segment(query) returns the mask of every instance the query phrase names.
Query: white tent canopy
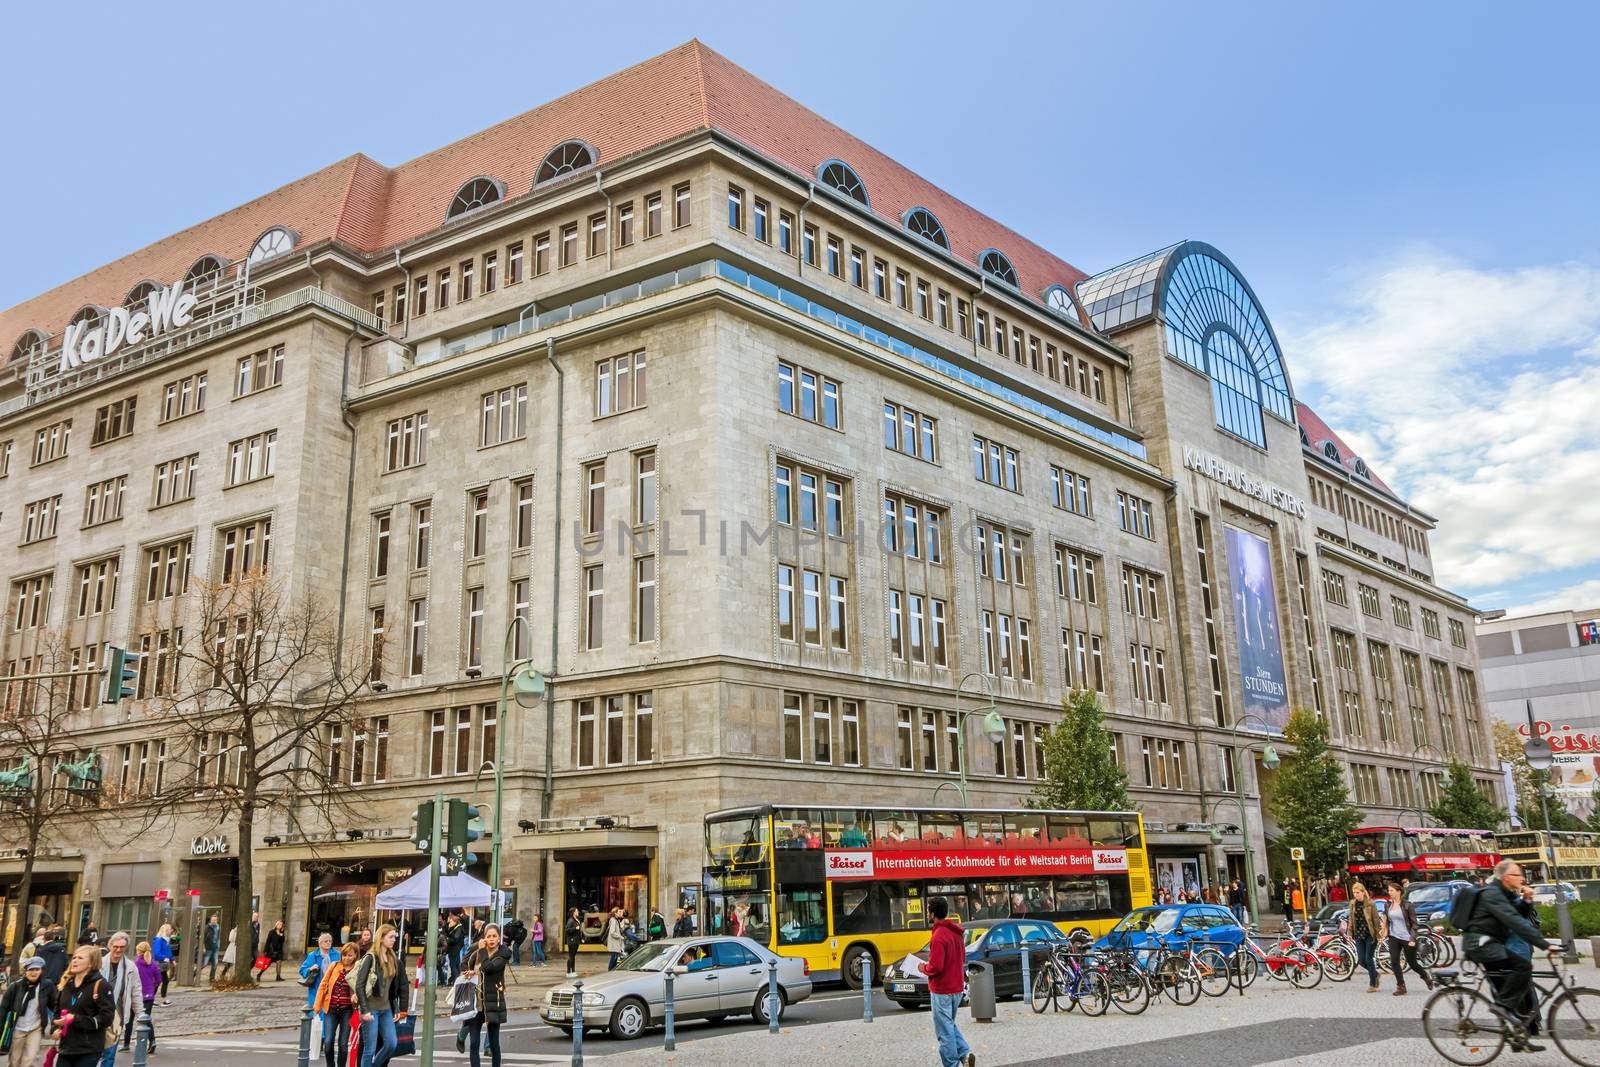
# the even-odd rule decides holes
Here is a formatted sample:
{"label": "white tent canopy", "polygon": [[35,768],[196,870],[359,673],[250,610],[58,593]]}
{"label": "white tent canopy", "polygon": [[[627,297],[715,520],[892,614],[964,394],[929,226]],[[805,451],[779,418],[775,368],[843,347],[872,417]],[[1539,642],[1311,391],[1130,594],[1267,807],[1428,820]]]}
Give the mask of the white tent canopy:
{"label": "white tent canopy", "polygon": [[[466,873],[452,874],[440,872],[438,905],[442,908],[465,908],[488,907],[493,903],[491,889],[486,883]],[[376,907],[388,910],[426,910],[429,905],[429,871],[424,867],[403,881],[377,895]]]}

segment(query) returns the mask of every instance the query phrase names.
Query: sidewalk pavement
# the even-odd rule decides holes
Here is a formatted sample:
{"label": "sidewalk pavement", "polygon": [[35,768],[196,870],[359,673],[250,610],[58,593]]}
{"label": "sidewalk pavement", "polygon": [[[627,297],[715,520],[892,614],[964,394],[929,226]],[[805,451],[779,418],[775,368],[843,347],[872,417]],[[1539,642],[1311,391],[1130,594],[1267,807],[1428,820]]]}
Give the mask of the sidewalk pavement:
{"label": "sidewalk pavement", "polygon": [[[299,1026],[308,991],[290,976],[286,967],[284,981],[276,982],[269,974],[257,989],[215,992],[208,985],[170,988],[171,1005],[163,1006],[158,1000],[153,1008],[153,1021],[157,1036],[187,1036],[264,1030]],[[507,999],[510,1010],[530,1010],[543,1002],[544,992],[566,980],[565,957],[540,968],[526,963],[508,968]],[[577,970],[585,978],[604,971],[609,958],[606,953],[579,953]],[[419,1009],[423,992],[417,991]]]}

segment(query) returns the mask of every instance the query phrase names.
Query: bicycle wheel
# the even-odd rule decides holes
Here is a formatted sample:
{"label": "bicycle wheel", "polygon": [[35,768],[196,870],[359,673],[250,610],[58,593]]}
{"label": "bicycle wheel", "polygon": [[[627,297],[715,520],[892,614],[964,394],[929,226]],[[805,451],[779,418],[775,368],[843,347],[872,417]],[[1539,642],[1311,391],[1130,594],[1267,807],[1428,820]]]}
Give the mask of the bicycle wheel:
{"label": "bicycle wheel", "polygon": [[1422,1018],[1425,1034],[1436,1052],[1451,1062],[1466,1067],[1480,1067],[1496,1058],[1506,1044],[1507,1034],[1505,1024],[1493,1011],[1491,999],[1467,986],[1451,985],[1440,989],[1431,996],[1423,1009]]}
{"label": "bicycle wheel", "polygon": [[1444,952],[1440,961],[1436,966],[1443,968],[1448,968],[1455,965],[1459,957],[1458,945],[1455,938],[1435,933],[1434,937],[1444,948]]}
{"label": "bicycle wheel", "polygon": [[1048,1007],[1056,1011],[1060,1010],[1059,999],[1059,984],[1055,966],[1051,963],[1046,963],[1033,978],[1030,1000],[1033,1012],[1042,1014]]}
{"label": "bicycle wheel", "polygon": [[1548,1032],[1562,1052],[1576,1063],[1589,1067],[1600,1065],[1600,990],[1582,987],[1574,987],[1557,997],[1551,1005],[1547,1019]]}
{"label": "bicycle wheel", "polygon": [[1174,955],[1164,962],[1161,972],[1164,990],[1173,1001],[1181,1006],[1193,1005],[1201,995],[1201,983],[1199,970],[1189,958]]}
{"label": "bicycle wheel", "polygon": [[1341,944],[1332,944],[1322,951],[1328,954],[1322,959],[1324,971],[1328,978],[1336,982],[1348,981],[1354,973],[1358,962],[1355,953],[1349,946]]}
{"label": "bicycle wheel", "polygon": [[1150,989],[1138,969],[1124,966],[1109,965],[1103,972],[1111,992],[1113,1004],[1125,1014],[1134,1015],[1142,1013],[1148,1006],[1150,999]]}
{"label": "bicycle wheel", "polygon": [[1085,1014],[1091,1016],[1100,1016],[1105,1014],[1112,1000],[1110,989],[1105,977],[1099,971],[1084,971],[1079,975],[1072,992],[1072,1000],[1080,1005]]}
{"label": "bicycle wheel", "polygon": [[1226,994],[1231,985],[1231,973],[1227,957],[1217,948],[1206,948],[1195,953],[1194,962],[1200,973],[1202,993],[1216,998]]}
{"label": "bicycle wheel", "polygon": [[1324,976],[1320,959],[1313,953],[1303,948],[1289,949],[1285,954],[1294,961],[1287,966],[1289,980],[1295,987],[1303,989],[1313,988],[1319,984]]}
{"label": "bicycle wheel", "polygon": [[1253,984],[1259,975],[1261,968],[1260,960],[1247,947],[1242,947],[1234,954],[1235,974],[1240,982],[1247,988]]}
{"label": "bicycle wheel", "polygon": [[1416,951],[1418,962],[1424,970],[1429,970],[1443,966],[1439,961],[1443,949],[1439,940],[1430,935],[1422,935],[1417,938],[1416,945]]}

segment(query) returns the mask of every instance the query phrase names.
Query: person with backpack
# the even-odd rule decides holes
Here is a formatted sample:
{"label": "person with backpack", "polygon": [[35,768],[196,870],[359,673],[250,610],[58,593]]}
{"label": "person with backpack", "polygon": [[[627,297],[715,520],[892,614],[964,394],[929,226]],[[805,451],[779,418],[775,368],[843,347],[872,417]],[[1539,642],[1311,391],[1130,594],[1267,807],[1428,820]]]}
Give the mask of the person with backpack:
{"label": "person with backpack", "polygon": [[57,996],[58,1012],[53,1022],[58,1034],[56,1067],[98,1067],[108,1050],[108,1031],[114,1032],[117,1011],[110,987],[100,972],[101,952],[97,946],[79,946],[69,959],[67,970],[61,980]]}
{"label": "person with backpack", "polygon": [[404,1017],[403,1006],[407,984],[396,953],[398,933],[394,926],[383,923],[379,928],[369,950],[355,965],[351,983],[360,1011],[360,1067],[386,1067],[397,1045],[396,1020]]}
{"label": "person with backpack", "polygon": [[0,997],[0,1054],[6,1054],[9,1067],[38,1067],[44,1036],[48,1031],[56,1006],[56,987],[43,980],[44,960],[30,954],[22,962],[20,968],[21,976],[7,986],[4,995]]}
{"label": "person with backpack", "polygon": [[958,1028],[957,1013],[965,988],[966,957],[962,927],[949,917],[948,901],[943,895],[933,897],[927,905],[934,921],[927,960],[918,967],[927,976],[931,1011],[933,1019],[941,1067],[974,1067],[976,1058]]}
{"label": "person with backpack", "polygon": [[583,937],[580,909],[572,907],[563,927],[563,938],[562,942],[567,954],[567,978],[577,977],[576,960]]}
{"label": "person with backpack", "polygon": [[520,919],[514,917],[503,924],[501,931],[504,942],[509,946],[511,953],[511,961],[513,965],[521,965],[521,946],[528,937],[528,926]]}
{"label": "person with backpack", "polygon": [[[1537,1020],[1530,1011],[1529,995],[1532,982],[1531,948],[1543,949],[1552,956],[1560,951],[1542,936],[1521,867],[1513,860],[1500,860],[1487,886],[1463,889],[1451,903],[1450,923],[1463,932],[1463,956],[1484,968],[1494,988],[1496,1011],[1513,1024],[1509,1040],[1514,1052],[1536,1052],[1544,1049],[1528,1040],[1528,1033],[1536,1032]],[[1518,939],[1530,948],[1527,957],[1522,954]]]}
{"label": "person with backpack", "polygon": [[667,935],[667,929],[664,917],[658,909],[652,908],[649,914],[647,926],[648,939],[652,941],[664,939]]}

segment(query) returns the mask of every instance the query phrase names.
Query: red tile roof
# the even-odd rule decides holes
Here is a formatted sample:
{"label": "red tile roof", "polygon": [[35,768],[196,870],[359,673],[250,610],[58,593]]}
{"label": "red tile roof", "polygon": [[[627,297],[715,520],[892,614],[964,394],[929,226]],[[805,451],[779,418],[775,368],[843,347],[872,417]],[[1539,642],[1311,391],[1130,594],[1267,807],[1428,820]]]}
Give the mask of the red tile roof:
{"label": "red tile roof", "polygon": [[1073,289],[1084,273],[950,195],[694,40],[402,165],[390,169],[359,153],[223,214],[182,231],[0,313],[0,358],[9,358],[13,342],[30,327],[56,334],[83,304],[117,305],[134,285],[147,277],[166,283],[178,278],[201,254],[214,253],[232,262],[245,257],[257,236],[273,225],[284,225],[299,233],[304,244],[333,238],[365,253],[377,253],[438,228],[455,193],[466,181],[485,173],[505,183],[508,197],[528,193],[540,162],[551,148],[568,139],[584,140],[596,150],[601,167],[697,130],[716,129],[809,179],[827,158],[849,162],[867,186],[874,212],[897,224],[903,212],[923,205],[941,219],[956,256],[970,263],[987,247],[998,247],[1012,260],[1022,291],[1034,297],[1053,282]]}
{"label": "red tile roof", "polygon": [[[1323,420],[1308,405],[1296,400],[1297,419],[1312,447],[1322,458],[1328,458],[1322,448],[1324,442],[1332,441],[1338,449],[1341,465],[1353,475],[1357,475],[1355,464],[1358,457],[1355,451]],[[1398,495],[1368,466],[1365,479],[1373,485],[1397,499]]]}

